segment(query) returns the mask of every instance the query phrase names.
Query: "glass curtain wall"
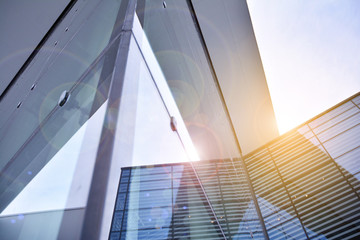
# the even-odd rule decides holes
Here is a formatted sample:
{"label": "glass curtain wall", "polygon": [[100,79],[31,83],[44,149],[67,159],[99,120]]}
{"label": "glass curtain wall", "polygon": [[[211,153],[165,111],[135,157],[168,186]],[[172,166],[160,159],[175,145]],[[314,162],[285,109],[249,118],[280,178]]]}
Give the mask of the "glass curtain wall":
{"label": "glass curtain wall", "polygon": [[[357,129],[360,125],[360,93],[334,108],[244,157],[251,179],[251,185],[255,191],[265,224],[267,233],[270,239],[358,239],[360,235],[359,161],[360,133]],[[208,161],[125,168],[122,171],[111,229],[110,239],[264,239],[252,198],[247,193],[247,182],[244,175],[239,175],[227,165],[235,164],[235,168],[243,167],[239,161],[212,160]]]}
{"label": "glass curtain wall", "polygon": [[2,99],[0,105],[2,112],[0,121],[0,239],[45,239],[68,238],[75,239],[79,237],[91,181],[93,169],[99,143],[107,105],[108,92],[113,70],[114,59],[119,43],[119,37],[113,34],[119,21],[117,17],[123,1],[112,0],[108,1],[76,2],[14,85]]}
{"label": "glass curtain wall", "polygon": [[174,165],[143,167],[123,169],[119,189],[111,231],[110,239],[216,239],[224,239],[218,225],[202,191],[199,183],[190,165],[188,164]]}
{"label": "glass curtain wall", "polygon": [[[142,167],[124,168],[121,176],[111,229],[110,239],[236,239],[263,239],[263,233],[254,204],[248,190],[248,185],[244,176],[240,177],[226,164],[230,165],[232,161],[200,161],[192,164],[188,163],[159,165]],[[197,164],[195,173],[193,164]]]}
{"label": "glass curtain wall", "polygon": [[187,0],[139,0],[136,11],[141,24],[156,58],[159,64],[176,102],[201,160],[239,157],[239,151],[237,147],[229,120],[224,109],[224,105],[220,95],[214,71],[211,67],[204,43],[202,40],[199,27],[196,22],[194,13],[191,7],[191,2]]}
{"label": "glass curtain wall", "polygon": [[359,180],[360,167],[359,163],[360,153],[360,110],[359,106],[360,96],[358,94],[325,113],[314,119],[245,157],[245,161],[250,174],[251,182],[256,194],[270,239],[358,239],[360,235],[360,202],[359,191],[360,187]]}
{"label": "glass curtain wall", "polygon": [[[242,168],[235,169],[231,161],[240,160],[240,150],[236,143],[233,130],[223,101],[214,70],[212,68],[210,59],[198,25],[191,1],[184,0],[178,1],[154,1],[138,0],[136,12],[143,30],[150,45],[153,54],[165,80],[170,88],[172,95],[175,100],[200,160],[215,159],[226,160],[226,169],[242,179],[241,194],[234,197],[241,206],[239,211],[256,212],[256,203],[252,199],[248,181],[246,179],[246,170]],[[197,173],[203,173],[202,164],[194,164],[192,166],[209,204],[214,207],[219,201],[218,196],[212,194],[213,181],[220,181],[214,176],[211,180],[206,176]],[[224,215],[224,210],[217,208],[212,209],[224,235],[234,238],[243,224],[243,218],[233,219],[231,230],[228,224],[218,220]],[[262,236],[261,226],[259,216],[255,214],[248,223],[252,223],[240,234]],[[227,180],[233,181],[232,177]]]}

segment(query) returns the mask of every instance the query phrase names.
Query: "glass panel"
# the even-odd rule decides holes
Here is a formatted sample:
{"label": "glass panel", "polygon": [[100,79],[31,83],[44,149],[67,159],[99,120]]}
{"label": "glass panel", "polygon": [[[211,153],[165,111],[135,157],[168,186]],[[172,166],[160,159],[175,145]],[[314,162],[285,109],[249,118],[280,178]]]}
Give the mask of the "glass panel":
{"label": "glass panel", "polygon": [[203,43],[200,37],[187,1],[185,0],[167,0],[165,9],[162,0],[138,0],[137,12],[142,26],[158,62],[175,99],[199,155],[200,159],[215,159],[235,157],[240,156],[237,148],[227,115],[225,113],[224,108],[213,73],[209,65],[209,61],[204,49]]}
{"label": "glass panel", "polygon": [[360,106],[360,96],[358,96],[354,98],[351,100],[356,104]]}
{"label": "glass panel", "polygon": [[[115,158],[122,159],[122,166],[124,167],[188,161],[188,157],[185,151],[177,133],[171,130],[170,123],[170,117],[144,60],[134,39],[132,37],[130,45],[130,50],[121,101],[118,126],[122,126],[117,129],[116,139],[118,148],[115,149]],[[139,180],[141,173],[141,178],[152,179],[167,179],[171,168],[152,166],[144,168],[138,168],[131,172],[134,178]],[[183,119],[177,119],[178,123]]]}
{"label": "glass panel", "polygon": [[[171,177],[171,175],[169,171],[168,173],[162,174],[143,175],[136,175],[132,176],[132,178],[134,181],[138,181],[142,180],[145,181],[154,180],[158,180],[165,179],[163,180],[170,179]],[[159,163],[161,163],[160,161]]]}
{"label": "glass panel", "polygon": [[342,105],[336,108],[321,116],[310,122],[309,125],[312,128],[314,128],[321,125],[325,123],[331,119],[341,114],[354,106],[355,105],[350,102],[347,102]]}
{"label": "glass panel", "polygon": [[147,181],[142,179],[138,184],[132,184],[130,190],[131,191],[141,191],[159,189],[164,189],[171,188],[171,179],[169,178],[170,179],[155,181]]}
{"label": "glass panel", "polygon": [[346,119],[360,112],[359,108],[355,107],[353,107],[347,110],[341,114],[326,122],[318,127],[314,128],[313,130],[315,134],[318,134],[324,131],[325,131],[331,127],[345,120],[346,122]]}
{"label": "glass panel", "polygon": [[[121,158],[122,166],[141,165],[150,164],[151,167],[136,167],[131,170],[129,190],[126,194],[126,199],[124,219],[122,223],[120,239],[165,239],[177,234],[174,238],[177,239],[184,236],[205,239],[215,239],[219,236],[217,224],[210,221],[214,220],[208,204],[198,185],[194,186],[195,182],[189,182],[193,187],[178,179],[172,182],[172,166],[151,165],[157,163],[168,163],[189,161],[186,153],[177,133],[171,130],[169,113],[167,111],[145,63],[133,38],[130,43],[130,53],[127,66],[120,110],[120,123],[122,134],[115,135],[119,138],[118,156],[115,151],[115,156]],[[191,192],[192,196],[196,196],[197,201],[191,202],[189,207],[178,209],[179,204],[174,202],[181,191],[187,191]],[[180,224],[179,228],[173,228],[173,218],[178,215],[176,222]],[[189,219],[189,209],[195,214],[193,219]],[[124,197],[121,192],[117,200],[123,201]],[[125,183],[125,179],[121,177],[120,185]],[[178,171],[177,177],[188,178],[181,175]],[[197,179],[193,177],[187,180],[194,181]],[[147,190],[160,187],[164,189]],[[114,215],[113,226],[116,220]],[[184,193],[185,198],[188,193]],[[210,237],[206,238],[208,233]]]}
{"label": "glass panel", "polygon": [[350,175],[354,175],[360,172],[360,160],[359,162],[360,156],[360,147],[359,147],[355,149],[335,159],[335,160],[343,170],[344,174],[349,177]]}
{"label": "glass panel", "polygon": [[0,239],[37,239],[41,240],[54,239],[58,239],[57,235],[59,228],[62,219],[66,219],[68,224],[66,224],[68,237],[66,237],[66,234],[60,233],[59,239],[75,239],[79,238],[79,230],[82,227],[83,209],[76,209],[78,210],[65,211],[55,211],[36,213],[32,213],[0,217]]}
{"label": "glass panel", "polygon": [[[27,144],[5,168],[6,175],[1,177],[1,193],[2,215],[16,214],[28,212],[40,212],[58,209],[85,207],[90,184],[92,171],[99,141],[106,108],[106,102],[91,115],[92,107],[101,104],[95,102],[96,87],[102,67],[101,61],[92,73],[71,91],[71,99],[61,108],[56,108],[43,124],[39,130],[34,133],[31,139]],[[50,220],[57,223],[57,229],[53,231],[53,236],[46,239],[56,238],[63,215],[60,213]],[[31,231],[40,233],[43,229],[36,229],[37,224]],[[104,80],[103,84],[108,83]]]}
{"label": "glass panel", "polygon": [[[65,46],[49,58],[44,67],[36,62],[25,72],[23,77],[28,78],[28,81],[35,82],[36,86],[33,90],[28,92],[26,97],[21,97],[17,102],[22,102],[21,106],[10,113],[2,115],[0,119],[0,137],[0,169],[2,169],[27,140],[33,132],[46,118],[57,104],[60,96],[62,92],[71,88],[104,48],[108,44],[120,4],[120,1],[114,0],[103,2],[99,5],[94,13],[88,17],[84,24]],[[18,93],[10,92],[8,93],[19,96]],[[40,70],[41,74],[37,75]]]}
{"label": "glass panel", "polygon": [[[245,174],[241,165],[240,164],[236,166],[236,171],[232,161],[237,162],[241,159],[232,159],[234,160],[214,161],[199,161],[193,163],[198,175],[216,215],[219,220],[221,226],[225,232],[227,238],[233,238],[236,236],[249,237],[260,234],[262,237],[262,230],[251,195]],[[255,225],[249,226],[250,222]]]}
{"label": "glass panel", "polygon": [[282,182],[281,176],[278,174],[277,167],[274,163],[269,152],[264,151],[260,156],[260,154],[253,156],[247,156],[246,163],[247,164],[251,163],[249,170],[250,177],[256,194],[259,205],[270,239],[304,239],[306,238],[300,222],[296,217],[296,214],[288,195],[285,187]]}
{"label": "glass panel", "polygon": [[[112,74],[114,55],[117,51],[118,40],[100,57],[96,59],[108,44],[120,5],[120,1],[112,0],[98,4],[85,19],[73,36],[60,52],[56,52],[45,61],[33,61],[25,71],[22,78],[37,75],[37,77],[27,79],[27,81],[36,82],[36,86],[23,98],[17,109],[11,114],[1,115],[2,126],[0,132],[0,210],[1,214],[0,223],[0,239],[7,239],[29,239],[52,239],[61,238],[66,239],[70,236],[76,239],[80,234],[92,176],[93,169],[102,130],[107,103],[108,91]],[[62,94],[65,98],[64,104],[59,104],[59,99]],[[7,228],[9,220],[13,227]],[[45,62],[46,66],[38,65]]]}
{"label": "glass panel", "polygon": [[358,141],[360,134],[360,124],[351,129],[344,132],[324,143],[324,146],[329,153],[333,158],[336,158],[345,153],[349,151],[354,149],[360,145],[360,142]]}
{"label": "glass panel", "polygon": [[333,126],[325,131],[318,134],[317,135],[320,141],[323,142],[327,141],[327,140],[332,138],[353,127],[357,125],[360,125],[360,112],[356,114]]}
{"label": "glass panel", "polygon": [[[171,189],[165,189],[163,190],[154,190],[150,191],[134,192],[130,192],[126,204],[126,208],[132,209],[143,208],[154,208],[167,206],[171,206]],[[138,184],[136,183],[131,183],[130,185],[130,189],[133,184]]]}
{"label": "glass panel", "polygon": [[[133,168],[131,174],[132,172],[132,176],[137,175],[142,175],[143,178],[143,175],[162,174],[164,174],[166,175],[171,172],[171,167],[169,166],[150,166],[152,165],[144,167],[138,168]],[[161,178],[156,178],[159,179]]]}
{"label": "glass panel", "polygon": [[122,240],[129,239],[140,239],[159,240],[163,240],[168,239],[169,231],[169,229],[167,228],[158,228],[156,229],[141,230],[135,231],[131,231],[123,232],[120,239]]}
{"label": "glass panel", "polygon": [[129,210],[125,211],[124,222],[122,229],[123,231],[128,230],[128,231],[132,230],[151,229],[157,229],[166,228],[170,227],[172,216],[173,215],[171,206],[166,207],[158,207],[146,208],[139,210],[140,209]]}
{"label": "glass panel", "polygon": [[122,211],[115,211],[114,216],[113,223],[111,231],[120,231],[121,229],[121,227],[123,219],[124,212]]}
{"label": "glass panel", "polygon": [[[356,191],[359,187],[359,181],[343,168],[356,168],[356,164],[352,163],[354,157],[356,157],[359,144],[356,137],[359,133],[356,125],[355,127],[324,143],[326,149],[333,155],[345,154],[336,160],[349,180],[345,179],[335,163],[322,148],[318,147],[307,132],[306,127],[302,127],[300,131],[293,132],[274,142],[268,147],[268,151],[262,150],[246,157],[246,162],[250,175],[251,181],[255,191],[270,239],[306,239],[304,229],[310,239],[335,239],[356,238],[360,233],[357,224],[360,220],[360,205],[358,197],[349,183],[353,185]],[[330,131],[340,125],[336,125],[324,132]],[[349,149],[353,151],[344,154]],[[333,112],[338,111],[334,108]]]}

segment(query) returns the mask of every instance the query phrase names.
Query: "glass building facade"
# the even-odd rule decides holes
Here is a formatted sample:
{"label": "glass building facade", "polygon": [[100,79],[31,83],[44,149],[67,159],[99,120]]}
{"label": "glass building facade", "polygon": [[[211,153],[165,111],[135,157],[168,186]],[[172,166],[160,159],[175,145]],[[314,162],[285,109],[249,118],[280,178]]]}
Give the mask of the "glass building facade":
{"label": "glass building facade", "polygon": [[[110,239],[360,239],[360,200],[359,196],[360,184],[360,95],[359,93],[299,127],[280,137],[240,159],[229,159],[126,168],[122,169],[117,199],[113,217]],[[256,199],[251,198],[250,187],[255,193]],[[261,214],[257,213],[254,201],[258,204]],[[248,182],[244,169],[248,172],[250,177]],[[265,226],[265,232],[261,226],[261,221]]]}
{"label": "glass building facade", "polygon": [[[311,238],[336,238],[341,234],[350,238],[357,235],[358,188],[356,159],[358,152],[356,146],[359,97],[347,102],[348,106],[326,118],[322,117],[254,152],[248,153],[277,136],[272,107],[247,7],[245,0],[180,0],[54,0],[29,2],[5,1],[0,3],[0,31],[4,34],[0,46],[0,217],[0,239],[151,239],[196,239]],[[301,164],[293,166],[281,157],[286,155],[293,156],[302,155]],[[306,158],[315,156],[311,172]],[[305,189],[298,187],[300,181],[314,188]],[[323,182],[314,184],[319,175]],[[304,179],[307,172],[314,174]],[[341,220],[335,221],[335,216],[341,216]]]}
{"label": "glass building facade", "polygon": [[[1,70],[8,78],[0,84],[0,239],[104,239],[108,237],[120,174],[120,169],[127,166],[179,162],[193,160],[240,157],[241,153],[218,81],[195,11],[193,1],[187,0],[151,0],[121,0],[99,1],[61,0],[62,7],[54,2],[42,14],[35,10],[44,6],[40,4],[1,3],[1,9],[16,9],[32,21],[37,21],[32,32],[15,42],[7,41],[9,48],[19,49],[29,39],[41,39],[33,44],[33,52],[16,57],[19,69],[4,68],[11,56],[1,57]],[[47,20],[44,13],[53,13],[54,23],[46,28],[39,19]],[[13,27],[0,26],[6,32],[13,33],[17,31],[15,18]],[[210,234],[224,233],[215,224]],[[203,211],[207,211],[210,205],[203,205]],[[32,16],[32,12],[38,12],[38,16]],[[18,27],[23,30],[24,21]],[[37,30],[37,26],[41,26],[43,32]]]}

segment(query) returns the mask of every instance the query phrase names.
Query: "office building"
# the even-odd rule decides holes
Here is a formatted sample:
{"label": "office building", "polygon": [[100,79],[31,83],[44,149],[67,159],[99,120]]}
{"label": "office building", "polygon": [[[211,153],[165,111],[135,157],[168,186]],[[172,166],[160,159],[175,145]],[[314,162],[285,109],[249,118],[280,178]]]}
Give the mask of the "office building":
{"label": "office building", "polygon": [[0,29],[2,33],[0,55],[1,60],[0,105],[0,239],[106,239],[109,235],[121,167],[129,166],[227,158],[237,158],[272,139],[278,135],[269,94],[247,7],[246,1],[156,0],[90,0],[32,1],[5,1],[0,4]]}
{"label": "office building", "polygon": [[[360,166],[359,162],[360,152],[360,94],[357,94],[304,124],[239,159],[228,159],[125,168],[122,171],[112,225],[110,239],[358,239],[360,235],[360,200],[359,196],[360,184]],[[244,163],[250,177],[249,185],[244,170]],[[251,197],[250,191],[254,191],[256,198]],[[256,203],[261,211],[256,212]]]}
{"label": "office building", "polygon": [[[261,212],[264,205],[280,206],[268,196],[263,201],[256,198],[259,190],[248,158],[242,158],[278,136],[273,110],[249,14],[245,0],[102,0],[53,0],[49,1],[3,1],[0,8],[0,29],[3,36],[0,40],[0,112],[0,239],[107,239],[113,228],[115,236],[124,230],[130,236],[140,237],[148,233],[135,231],[137,222],[119,230],[120,223],[111,226],[115,206],[121,208],[121,203],[116,203],[121,168],[144,165],[171,164],[170,173],[182,181],[176,184],[171,177],[171,197],[176,191],[189,193],[182,199],[165,199],[167,210],[157,209],[154,214],[169,214],[155,228],[168,229],[174,238],[190,234],[202,239],[201,232],[210,238],[231,237],[263,237],[272,236],[267,220]],[[215,204],[200,170],[198,174],[187,172],[179,176],[176,163],[188,162],[212,169],[213,165],[204,163],[226,159],[224,167],[235,174],[237,190],[212,188],[223,195]],[[181,222],[177,217],[186,214],[197,216],[193,211],[203,214],[199,222]],[[313,232],[319,232],[303,219],[298,223]],[[238,204],[226,202],[233,195]],[[296,220],[297,215],[290,212],[287,218]],[[153,231],[160,238],[166,236],[164,232]],[[185,202],[189,203],[189,207],[176,208]],[[295,214],[301,214],[294,201]],[[186,186],[181,179],[186,177],[189,182]],[[219,181],[229,181],[222,178],[223,174],[219,174]],[[136,209],[136,200],[129,203]],[[131,216],[125,210],[123,217]],[[244,167],[235,166],[241,161]]]}

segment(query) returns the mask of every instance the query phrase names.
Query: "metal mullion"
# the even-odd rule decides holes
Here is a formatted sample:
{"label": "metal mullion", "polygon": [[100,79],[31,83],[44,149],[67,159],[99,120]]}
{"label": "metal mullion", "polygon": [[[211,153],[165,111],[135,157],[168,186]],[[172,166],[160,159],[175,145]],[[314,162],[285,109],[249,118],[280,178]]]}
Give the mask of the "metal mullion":
{"label": "metal mullion", "polygon": [[[345,130],[335,135],[330,138],[325,140],[325,141],[322,142],[325,143],[331,140],[332,140],[337,137],[344,133],[349,131],[359,126],[360,124],[360,123],[359,123],[355,125],[349,128],[348,128]],[[320,141],[317,136],[315,137]],[[311,130],[313,132],[314,136],[316,134]]]}
{"label": "metal mullion", "polygon": [[305,231],[305,227],[302,221],[298,212],[292,199],[284,181],[282,175],[279,170],[273,157],[269,148],[267,146],[267,150],[269,154],[271,159],[273,162],[275,168],[281,181],[284,188],[293,208],[298,219],[301,225],[307,239],[309,239],[309,237],[306,230]]}
{"label": "metal mullion", "polygon": [[[244,170],[245,176],[246,181],[247,181],[251,196],[254,203],[254,204],[262,230],[263,234],[265,239],[268,240],[270,239],[267,231],[264,219],[262,215],[260,207],[258,202],[257,199],[253,185],[251,181],[249,171],[246,164],[242,153],[240,151],[240,157],[239,161],[238,161]],[[240,146],[236,138],[237,145],[239,146],[240,149]],[[231,161],[235,169],[236,169],[235,165],[234,165],[233,161]]]}
{"label": "metal mullion", "polygon": [[[130,174],[129,173],[126,189],[124,203],[124,208],[120,211],[123,211],[123,217],[122,215],[121,225],[119,233],[120,233],[120,239],[121,237],[122,226],[123,222],[125,213],[127,197],[129,193],[130,180],[131,174],[131,169],[127,169],[125,170],[129,170]],[[116,197],[116,200],[113,212],[113,216],[111,226],[112,228],[112,226],[114,222],[115,213],[116,209],[116,204],[118,200],[119,191],[120,189],[120,185],[122,184],[121,180],[122,176],[120,176],[120,180],[118,186]],[[110,239],[111,232],[111,227],[110,229],[109,233],[109,237]]]}
{"label": "metal mullion", "polygon": [[173,183],[173,166],[171,166],[171,190],[172,206],[171,228],[172,239],[174,239],[174,211],[175,213],[174,204],[174,198]]}
{"label": "metal mullion", "polygon": [[346,153],[343,153],[340,155],[334,158],[334,160],[339,158],[359,148],[360,148],[360,145],[350,150],[345,152]]}
{"label": "metal mullion", "polygon": [[[227,239],[225,234],[219,222],[214,209],[213,208],[204,188],[201,181],[199,176],[194,166],[192,161],[190,161],[190,165],[192,166],[192,169],[195,175],[196,179],[197,183],[198,181],[198,186],[199,186],[206,200],[207,205],[209,206],[212,213],[219,228],[224,239]],[[197,188],[196,186],[195,184],[195,188]]]}
{"label": "metal mullion", "polygon": [[353,100],[352,98],[350,101],[351,102],[360,110],[359,104],[358,106]]}
{"label": "metal mullion", "polygon": [[186,0],[190,10],[192,17],[193,17],[194,25],[198,33],[200,40],[202,44],[205,55],[209,65],[209,68],[213,77],[221,102],[229,124],[237,147],[240,154],[240,161],[244,170],[249,187],[259,219],[262,227],[264,236],[266,240],[270,239],[269,238],[266,229],[264,221],[261,215],[261,213],[256,197],[255,193],[252,187],[249,175],[242,155],[242,151],[238,140],[236,136],[234,125],[231,120],[229,111],[225,103],[225,99],[220,86],[219,81],[217,77],[213,63],[211,59],[209,51],[206,44],[205,39],[202,33],[198,19],[193,5],[192,0]]}
{"label": "metal mullion", "polygon": [[[221,202],[223,209],[225,217],[226,225],[228,232],[229,235],[229,239],[232,239],[230,228],[228,222],[228,220],[227,211],[225,207],[223,194],[221,186],[220,177],[219,179],[219,174],[216,174],[218,182],[218,185],[220,193],[221,198]],[[218,163],[215,163],[216,168],[218,168]]]}
{"label": "metal mullion", "polygon": [[[310,129],[316,138],[319,142],[322,147],[330,159],[331,161],[335,166],[338,171],[339,171],[343,178],[349,186],[350,187],[352,191],[355,195],[360,201],[360,196],[349,181],[348,179],[343,172],[332,156],[330,155],[328,151],[325,147],[323,143],[314,132],[312,128],[307,124]],[[358,123],[356,126],[359,125]],[[342,131],[340,134],[343,133]],[[351,129],[346,130],[347,131]]]}
{"label": "metal mullion", "polygon": [[118,16],[117,21],[124,19],[124,21],[120,30],[120,41],[114,63],[112,76],[108,98],[108,103],[101,135],[101,142],[98,149],[89,193],[81,235],[81,239],[87,240],[95,239],[99,239],[101,231],[104,211],[111,164],[114,160],[112,156],[115,140],[115,132],[117,127],[117,121],[119,117],[119,111],[124,80],[129,52],[132,26],[135,14],[136,0],[128,0],[127,7],[125,12],[119,11],[119,14],[124,14],[123,18]]}
{"label": "metal mullion", "polygon": [[[321,134],[325,132],[330,130],[331,129],[351,118],[358,114],[360,114],[360,111],[356,112],[343,119],[328,127],[321,130],[322,131],[317,132],[317,134]],[[357,107],[353,107],[348,110],[350,110],[354,108],[355,110],[356,108]],[[345,113],[343,113],[339,115],[339,116],[341,115]],[[315,129],[318,127],[314,128]]]}
{"label": "metal mullion", "polygon": [[[127,188],[127,189],[124,202],[123,214],[121,224],[120,230],[120,234],[119,239],[121,239],[122,232],[124,219],[125,217],[126,205],[129,193],[130,185],[131,173],[132,169],[129,169],[130,173],[128,177]],[[120,186],[121,180],[119,183],[119,188]],[[118,194],[120,192],[117,192],[117,196]],[[111,230],[111,228],[109,232],[110,234]],[[115,216],[115,212],[114,210],[114,214]]]}
{"label": "metal mullion", "polygon": [[[336,118],[340,116],[346,112],[351,110],[351,109],[355,107],[351,107],[347,109],[342,112],[339,113],[334,116],[333,116],[325,121],[314,127],[314,129],[315,129],[322,126],[323,125]],[[322,115],[324,116],[327,114]],[[335,107],[334,111],[336,109]],[[314,121],[317,119],[313,120]],[[310,121],[309,123],[311,123]],[[356,104],[355,105],[356,107]]]}

